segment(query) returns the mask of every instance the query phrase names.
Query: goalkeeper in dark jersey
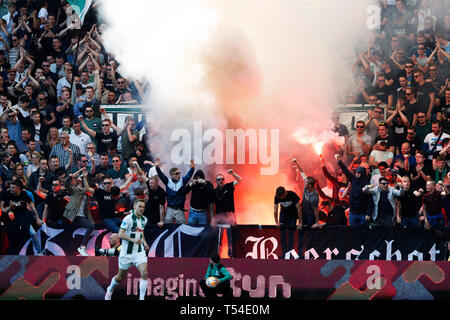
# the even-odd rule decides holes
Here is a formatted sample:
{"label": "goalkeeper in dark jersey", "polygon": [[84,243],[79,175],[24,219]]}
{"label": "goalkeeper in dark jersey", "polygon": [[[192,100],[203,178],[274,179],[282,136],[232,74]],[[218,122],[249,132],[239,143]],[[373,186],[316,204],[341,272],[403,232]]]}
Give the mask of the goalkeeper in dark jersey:
{"label": "goalkeeper in dark jersey", "polygon": [[[200,284],[201,288],[207,299],[212,299],[216,298],[218,293],[222,294],[222,298],[228,298],[228,299],[233,297],[232,290],[230,285],[230,281],[232,278],[232,276],[220,262],[220,256],[217,254],[212,254],[210,257],[210,263],[207,270],[206,274],[204,278],[200,280]],[[218,279],[218,284],[214,287],[208,286],[207,281],[208,277],[214,277]]]}

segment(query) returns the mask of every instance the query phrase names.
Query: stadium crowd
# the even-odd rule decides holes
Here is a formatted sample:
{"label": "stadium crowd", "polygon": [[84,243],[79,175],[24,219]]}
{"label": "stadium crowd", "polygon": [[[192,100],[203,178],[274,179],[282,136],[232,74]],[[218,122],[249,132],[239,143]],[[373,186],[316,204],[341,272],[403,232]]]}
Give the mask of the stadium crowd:
{"label": "stadium crowd", "polygon": [[[9,2],[8,11],[0,21],[0,228],[2,232],[2,253],[18,254],[22,237],[31,237],[37,255],[45,254],[35,232],[44,224],[62,227],[70,223],[86,229],[79,252],[86,256],[86,244],[94,228],[104,228],[117,234],[122,220],[132,207],[135,199],[146,199],[146,214],[150,224],[179,223],[197,224],[236,223],[233,192],[241,177],[229,169],[230,182],[225,183],[225,176],[220,174],[215,177],[216,187],[206,179],[204,172],[196,170],[193,160],[183,177],[177,167],[163,174],[160,159],[153,157],[149,138],[158,134],[144,118],[128,116],[122,128],[112,121],[102,105],[142,104],[150,84],[120,74],[117,70],[119,64],[103,45],[102,32],[104,25],[95,12],[97,2],[92,6],[80,31],[76,27],[77,17],[65,0],[18,0]],[[450,209],[450,196],[447,188],[450,184],[450,86],[449,82],[450,16],[448,1],[411,0],[381,1],[382,13],[381,28],[376,30],[368,48],[359,53],[353,66],[356,85],[355,90],[346,94],[343,103],[367,105],[368,119],[356,121],[356,133],[350,135],[348,128],[340,122],[338,113],[332,116],[335,131],[345,138],[345,144],[336,155],[338,170],[333,174],[321,157],[323,173],[332,186],[332,193],[326,194],[319,185],[317,177],[307,177],[299,162],[293,161],[306,183],[302,197],[282,187],[277,188],[275,199],[275,224],[320,227],[326,224],[351,225],[372,224],[434,227],[446,225],[446,214]],[[186,196],[190,192],[189,209],[185,210]],[[278,203],[282,207],[278,216]]]}
{"label": "stadium crowd", "polygon": [[336,153],[336,163],[327,162],[321,154],[321,164],[330,192],[326,192],[318,181],[323,180],[322,174],[307,176],[299,161],[293,159],[293,167],[302,178],[304,188],[302,196],[281,186],[276,190],[274,218],[277,224],[300,228],[307,225],[313,228],[321,228],[325,225],[383,225],[422,226],[428,229],[445,226],[450,208],[450,196],[447,189],[450,185],[450,64],[450,7],[448,1],[410,1],[378,1],[381,11],[381,26],[375,29],[367,47],[360,50],[352,66],[355,85],[343,97],[342,104],[361,106],[368,112],[363,116],[359,113],[353,114],[355,133],[341,123],[339,110],[330,117],[333,123],[332,130],[345,138],[345,144],[339,148],[328,148]]}

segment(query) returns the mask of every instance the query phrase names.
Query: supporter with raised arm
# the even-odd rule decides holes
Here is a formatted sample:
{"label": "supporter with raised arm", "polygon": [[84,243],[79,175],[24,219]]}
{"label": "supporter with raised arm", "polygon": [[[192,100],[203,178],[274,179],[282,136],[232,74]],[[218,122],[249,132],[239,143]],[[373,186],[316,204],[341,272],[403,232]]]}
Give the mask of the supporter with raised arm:
{"label": "supporter with raised arm", "polygon": [[105,228],[114,233],[117,233],[122,222],[122,218],[117,215],[115,206],[117,201],[120,197],[121,193],[131,184],[132,177],[129,177],[128,181],[123,186],[119,187],[115,185],[111,176],[105,175],[102,180],[102,184],[103,188],[92,188],[89,186],[87,186],[86,191],[93,195],[97,201],[100,209],[100,218],[101,220],[100,225]]}
{"label": "supporter with raised arm", "polygon": [[349,222],[350,226],[364,225],[366,223],[365,218],[367,211],[368,206],[370,199],[368,195],[363,192],[362,188],[367,185],[369,181],[366,174],[366,169],[363,167],[356,167],[355,173],[351,173],[342,161],[340,155],[336,154],[335,157],[338,162],[339,166],[345,174],[351,185],[349,204],[350,204],[349,218]]}
{"label": "supporter with raised arm", "polygon": [[[435,180],[429,180],[426,184],[426,189],[425,194],[422,188],[418,191],[423,194],[422,199],[422,206],[419,211],[420,219],[424,224],[425,229],[429,229],[432,227],[443,227],[445,224],[445,219],[443,213],[443,204],[441,191],[437,190]],[[440,180],[439,184],[443,189],[445,195],[449,193],[445,186]]]}
{"label": "supporter with raised arm", "polygon": [[8,235],[9,245],[9,252],[11,255],[15,255],[19,254],[21,242],[21,236],[26,235],[30,236],[37,255],[43,255],[42,253],[41,246],[36,236],[35,227],[38,228],[42,225],[42,221],[39,217],[31,198],[28,195],[23,188],[23,184],[20,180],[16,180],[10,182],[10,189],[3,197],[0,202],[0,207],[3,214],[8,215],[10,221],[6,229]]}
{"label": "supporter with raised arm", "polygon": [[336,170],[336,177],[332,176],[328,171],[325,165],[324,159],[322,155],[320,155],[320,160],[323,174],[324,174],[327,179],[331,182],[333,186],[332,191],[332,196],[333,198],[337,198],[339,193],[339,190],[343,187],[347,187],[348,185],[348,181],[346,177],[341,169]]}
{"label": "supporter with raised arm", "polygon": [[[85,103],[83,108],[84,113],[82,114],[83,116],[83,120],[87,127],[88,128],[98,133],[102,132],[102,120],[100,117],[96,117],[94,111],[94,107],[91,105],[93,104]],[[97,144],[97,139],[91,135],[90,135],[92,142],[94,142],[97,148],[98,142]],[[82,126],[81,129],[83,132],[87,133],[86,129]]]}
{"label": "supporter with raised arm", "polygon": [[373,211],[367,212],[366,219],[367,222],[371,222],[375,225],[388,226],[392,226],[394,223],[394,218],[396,214],[396,204],[397,206],[396,198],[402,196],[404,193],[403,185],[399,182],[396,187],[389,186],[389,180],[385,177],[380,177],[378,186],[371,185],[367,185],[363,187],[362,191],[371,195],[373,199]]}
{"label": "supporter with raised arm", "polygon": [[154,176],[149,178],[145,176],[145,174],[136,162],[136,167],[138,175],[143,179],[147,187],[148,191],[147,197],[146,208],[144,214],[148,219],[149,223],[158,225],[160,228],[164,225],[166,194],[165,190],[158,185],[159,180],[158,176]]}
{"label": "supporter with raised arm", "polygon": [[341,187],[338,192],[338,196],[336,197],[331,197],[324,193],[324,192],[320,186],[319,183],[316,183],[316,188],[320,198],[324,201],[326,200],[331,202],[334,206],[338,206],[343,207],[346,211],[349,207],[349,201],[348,192],[347,190],[351,187]]}
{"label": "supporter with raised arm", "polygon": [[[236,173],[231,169],[227,170],[228,175],[232,176],[234,180],[227,183],[225,183],[225,179],[224,175],[220,173],[216,175],[216,183],[217,185],[214,191],[215,214],[212,223],[213,227],[218,224],[228,224],[233,227],[237,222],[235,210],[235,203],[234,194],[235,188],[243,179]],[[231,228],[226,228],[227,237],[228,241],[228,253],[229,257],[233,257],[232,246],[232,235]]]}
{"label": "supporter with raised arm", "polygon": [[421,197],[419,193],[411,188],[411,182],[409,176],[403,176],[402,179],[404,194],[397,198],[397,205],[395,215],[396,222],[404,227],[413,227],[418,226],[419,222],[419,218],[418,214],[421,204]]}
{"label": "supporter with raised arm", "polygon": [[[67,219],[74,225],[86,229],[82,242],[77,251],[83,256],[87,256],[86,247],[88,241],[91,234],[95,228],[95,225],[90,212],[87,206],[88,202],[87,197],[89,186],[87,179],[87,171],[85,167],[73,174],[70,174],[65,183],[65,188],[68,192],[70,196],[70,202],[66,205],[63,217]],[[79,178],[80,174],[82,174],[83,179]]]}
{"label": "supporter with raised arm", "polygon": [[312,228],[317,228],[319,221],[319,208],[318,210],[319,202],[319,196],[315,188],[316,181],[314,177],[306,176],[306,175],[301,167],[295,158],[291,161],[296,165],[299,170],[301,175],[304,182],[304,186],[303,197],[301,202],[302,212],[302,224],[305,226],[309,226]]}
{"label": "supporter with raised arm", "polygon": [[102,131],[98,132],[88,127],[84,120],[83,116],[79,116],[79,120],[85,132],[91,137],[96,139],[98,152],[100,155],[104,152],[108,152],[108,146],[111,145],[117,147],[118,141],[118,136],[115,131],[111,131],[112,122],[109,118],[102,120]]}
{"label": "supporter with raised arm", "polygon": [[208,221],[212,221],[214,214],[214,188],[211,182],[206,180],[204,172],[202,170],[198,170],[194,173],[193,178],[187,186],[186,193],[191,192],[190,207],[188,217],[188,224],[195,225],[201,225],[208,224]]}
{"label": "supporter with raised arm", "polygon": [[185,188],[194,173],[195,168],[195,164],[193,159],[190,160],[189,169],[188,173],[182,178],[180,178],[181,173],[179,169],[174,167],[169,170],[170,179],[160,170],[161,163],[160,158],[155,158],[155,166],[159,177],[166,187],[167,201],[167,208],[165,218],[165,223],[172,223],[185,224],[186,222],[185,210],[184,208],[186,199]]}
{"label": "supporter with raised arm", "polygon": [[62,188],[62,184],[58,179],[54,179],[51,183],[51,191],[42,190],[40,186],[43,178],[41,178],[38,185],[38,196],[44,199],[45,206],[44,204],[43,219],[42,217],[43,222],[50,226],[64,227],[66,224],[63,214],[64,215],[65,208],[70,199],[69,194],[66,190]]}

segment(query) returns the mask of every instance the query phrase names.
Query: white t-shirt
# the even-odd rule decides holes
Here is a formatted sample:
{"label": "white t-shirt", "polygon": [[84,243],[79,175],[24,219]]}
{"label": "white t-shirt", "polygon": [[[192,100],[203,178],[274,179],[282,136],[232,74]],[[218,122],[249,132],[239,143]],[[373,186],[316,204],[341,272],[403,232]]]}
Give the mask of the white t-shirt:
{"label": "white t-shirt", "polygon": [[90,136],[83,132],[82,131],[80,135],[76,135],[74,131],[72,129],[72,133],[69,136],[70,142],[73,144],[77,145],[80,149],[81,154],[86,154],[86,145],[92,142]]}
{"label": "white t-shirt", "polygon": [[[350,136],[348,140],[348,144],[350,145],[353,152],[358,151],[360,155],[364,153],[362,146],[363,145],[359,142],[357,140],[356,134],[351,136]],[[372,138],[366,133],[363,134],[365,135],[361,137],[364,142],[369,145],[372,145]]]}
{"label": "white t-shirt", "polygon": [[382,176],[379,172],[378,174],[372,175],[370,182],[371,186],[372,185],[378,186],[379,184],[379,178],[383,177]]}
{"label": "white t-shirt", "polygon": [[[370,157],[374,157],[375,162],[379,163],[380,162],[387,162],[387,160],[392,159],[393,159],[393,153],[390,151],[386,151],[374,150],[370,153]],[[375,175],[379,173],[379,169],[378,168],[374,168],[372,172],[372,175]]]}
{"label": "white t-shirt", "polygon": [[[44,18],[46,21],[48,17],[48,12],[46,8],[42,7],[44,8],[41,8],[38,14],[38,19]],[[40,28],[44,28],[45,24],[41,24],[40,27]]]}
{"label": "white t-shirt", "polygon": [[22,106],[21,108],[18,104],[12,107],[12,108],[17,111],[20,111],[23,117],[25,117],[25,118],[30,116],[30,112],[28,111],[23,110]]}
{"label": "white t-shirt", "polygon": [[[428,144],[428,150],[431,151],[434,147],[437,142],[437,144],[435,151],[439,151],[442,150],[442,140],[446,138],[450,138],[450,136],[444,132],[438,142],[437,141],[438,136],[437,136],[432,132],[428,134],[427,134],[423,142]],[[432,155],[430,155],[429,154],[428,159],[432,160]]]}

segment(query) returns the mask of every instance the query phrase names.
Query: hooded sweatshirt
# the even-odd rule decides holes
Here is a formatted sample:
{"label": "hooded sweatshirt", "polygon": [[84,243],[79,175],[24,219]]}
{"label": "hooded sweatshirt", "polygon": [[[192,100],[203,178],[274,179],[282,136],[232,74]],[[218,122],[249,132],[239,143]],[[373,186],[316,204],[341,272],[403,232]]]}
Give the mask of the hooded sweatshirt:
{"label": "hooded sweatshirt", "polygon": [[366,215],[369,202],[371,200],[368,194],[367,194],[362,191],[363,187],[369,184],[369,180],[366,173],[366,168],[360,166],[356,168],[355,173],[359,171],[362,175],[358,178],[348,169],[342,161],[338,161],[338,165],[346,176],[351,185],[349,204],[350,206],[350,213],[362,215]]}
{"label": "hooded sweatshirt", "polygon": [[198,170],[193,176],[193,180],[198,179],[204,179],[204,183],[199,182],[195,184],[189,184],[186,189],[186,193],[192,191],[190,202],[190,207],[199,210],[207,210],[209,205],[214,201],[214,188],[211,182],[205,180],[205,177],[205,176],[202,170]]}

